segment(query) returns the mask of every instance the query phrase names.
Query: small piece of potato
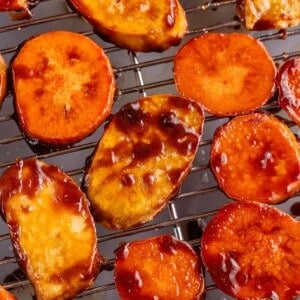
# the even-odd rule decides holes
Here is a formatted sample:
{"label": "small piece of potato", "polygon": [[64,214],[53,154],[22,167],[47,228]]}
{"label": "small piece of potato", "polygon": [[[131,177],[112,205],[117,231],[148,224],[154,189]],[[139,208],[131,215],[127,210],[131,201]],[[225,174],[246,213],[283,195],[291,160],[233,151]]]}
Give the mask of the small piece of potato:
{"label": "small piece of potato", "polygon": [[286,111],[293,121],[300,125],[300,57],[292,59],[285,62],[280,68],[278,73],[276,82],[279,92],[279,97],[278,99],[280,107]]}
{"label": "small piece of potato", "polygon": [[260,30],[277,29],[281,29],[289,27],[296,26],[300,24],[300,4],[299,0],[237,0],[237,11],[238,15],[245,25],[246,29],[251,30]]}
{"label": "small piece of potato", "polygon": [[3,287],[1,285],[0,287],[0,300],[17,300],[17,298]]}
{"label": "small piece of potato", "polygon": [[57,168],[35,159],[19,160],[4,172],[0,179],[0,204],[2,216],[8,225],[15,255],[20,266],[34,287],[37,299],[44,300],[71,299],[91,285],[98,274],[100,266],[95,225],[88,207],[88,202],[84,194],[73,180]]}
{"label": "small piece of potato", "polygon": [[220,187],[228,196],[240,201],[256,201],[268,203],[278,203],[285,200],[299,190],[300,186],[300,147],[294,135],[286,125],[274,116],[262,113],[254,113],[248,115],[238,116],[233,119],[216,130],[213,139],[210,156],[210,162],[211,168],[218,182]]}
{"label": "small piece of potato", "polygon": [[216,33],[207,33],[194,38],[185,44],[176,54],[174,60],[174,77],[177,89],[181,95],[199,101],[203,108],[211,114],[215,115],[224,116],[234,115],[251,112],[265,104],[273,94],[275,83],[276,70],[274,62],[261,42],[247,34],[235,33],[228,34]]}
{"label": "small piece of potato", "polygon": [[16,11],[27,10],[28,8],[28,0],[0,0],[0,12],[7,11]]}
{"label": "small piece of potato", "polygon": [[208,224],[204,231],[202,238],[202,248],[201,252],[204,263],[218,288],[237,299],[243,300],[256,299],[269,299],[292,300],[300,296],[300,262],[299,258],[300,248],[300,224],[290,216],[269,205],[255,202],[233,202],[222,207]]}
{"label": "small piece of potato", "polygon": [[116,287],[120,295],[122,300],[144,300],[149,299],[172,300],[195,300],[200,298],[204,288],[204,282],[202,274],[200,260],[198,256],[188,243],[176,239],[170,235],[163,235],[155,237],[127,243],[118,248],[115,254],[115,281]]}
{"label": "small piece of potato", "polygon": [[19,125],[28,138],[43,144],[51,146],[64,146],[78,142],[94,132],[103,121],[110,115],[115,93],[115,83],[114,74],[110,63],[102,48],[86,36],[77,33],[62,31],[54,31],[41,34],[27,41],[19,51],[12,64],[13,85],[15,96],[15,107],[18,117]]}
{"label": "small piece of potato", "polygon": [[88,20],[101,35],[107,40],[121,47],[134,51],[162,51],[173,45],[177,45],[181,40],[185,34],[187,29],[187,22],[184,10],[178,0],[133,0],[129,1],[125,0],[96,0],[92,1],[88,0],[68,0],[72,7]]}
{"label": "small piece of potato", "polygon": [[184,98],[167,94],[162,94],[142,98],[135,102],[126,104],[117,112],[108,125],[93,155],[92,161],[86,174],[86,179],[87,194],[91,202],[92,210],[96,220],[108,228],[117,229],[126,229],[149,221],[163,209],[167,203],[177,191],[190,169],[200,141],[203,125],[203,113],[198,103]]}
{"label": "small piece of potato", "polygon": [[0,53],[0,108],[1,106],[7,91],[7,69],[6,64],[3,58]]}

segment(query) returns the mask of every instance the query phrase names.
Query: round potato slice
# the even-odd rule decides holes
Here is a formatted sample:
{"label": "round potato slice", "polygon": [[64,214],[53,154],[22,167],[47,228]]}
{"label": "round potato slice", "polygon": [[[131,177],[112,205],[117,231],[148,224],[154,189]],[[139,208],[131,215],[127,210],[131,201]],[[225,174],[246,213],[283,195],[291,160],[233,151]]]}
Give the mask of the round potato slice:
{"label": "round potato slice", "polygon": [[129,1],[125,0],[68,0],[73,8],[86,18],[105,39],[121,47],[134,51],[162,51],[173,45],[177,45],[181,40],[185,34],[187,29],[187,22],[184,10],[178,0],[133,0]]}
{"label": "round potato slice", "polygon": [[199,299],[204,289],[204,282],[199,257],[187,242],[180,241],[169,235],[163,235],[155,237],[127,243],[118,248],[115,254],[115,279],[116,287],[120,295],[122,300],[147,299],[165,299],[192,300]]}
{"label": "round potato slice", "polygon": [[268,203],[278,203],[285,200],[299,190],[300,186],[300,147],[294,135],[286,125],[274,116],[262,113],[255,113],[247,115],[238,116],[217,129],[214,135],[210,155],[210,165],[220,187],[228,196],[240,201],[256,201]]}
{"label": "round potato slice", "polygon": [[278,87],[279,93],[279,97],[278,99],[280,107],[281,107],[286,111],[293,121],[300,125],[300,57],[296,58],[286,61],[280,68],[277,77],[276,83]]}
{"label": "round potato slice", "polygon": [[300,223],[288,215],[269,205],[256,202],[233,202],[223,207],[210,221],[204,231],[201,243],[201,252],[203,261],[218,288],[237,299],[243,300],[254,299],[271,299],[292,300],[300,296],[300,262],[299,258],[300,248]]}
{"label": "round potato slice", "polygon": [[0,53],[0,108],[1,106],[3,101],[6,94],[7,88],[7,69],[6,64],[3,58]]}
{"label": "round potato slice", "polygon": [[45,300],[71,299],[93,284],[99,272],[100,266],[100,259],[97,247],[97,240],[95,224],[88,207],[88,202],[85,195],[74,181],[56,167],[35,159],[19,160],[7,169],[0,178],[0,203],[1,213],[8,226],[15,256],[21,268],[27,276],[34,288],[37,298]]}
{"label": "round potato slice", "polygon": [[113,71],[109,61],[102,48],[89,38],[77,33],[62,31],[55,31],[44,33],[29,40],[22,47],[12,63],[13,86],[15,95],[15,107],[18,117],[19,125],[29,139],[45,145],[63,146],[75,143],[92,134],[105,119],[109,116],[113,102],[115,89],[115,81]]}
{"label": "round potato slice", "polygon": [[124,105],[115,115],[108,125],[94,153],[85,177],[87,192],[95,219],[103,225],[111,229],[126,229],[149,221],[163,209],[168,201],[176,192],[190,169],[199,144],[203,126],[203,113],[198,103],[184,98],[166,94],[162,94],[142,98],[135,102]]}
{"label": "round potato slice", "polygon": [[247,34],[235,33],[228,34],[216,33],[207,33],[194,38],[185,44],[176,54],[174,60],[174,75],[176,86],[180,94],[184,96],[198,101],[206,111],[213,115],[228,116],[251,112],[265,104],[273,94],[274,90],[276,71],[275,65],[262,43]]}

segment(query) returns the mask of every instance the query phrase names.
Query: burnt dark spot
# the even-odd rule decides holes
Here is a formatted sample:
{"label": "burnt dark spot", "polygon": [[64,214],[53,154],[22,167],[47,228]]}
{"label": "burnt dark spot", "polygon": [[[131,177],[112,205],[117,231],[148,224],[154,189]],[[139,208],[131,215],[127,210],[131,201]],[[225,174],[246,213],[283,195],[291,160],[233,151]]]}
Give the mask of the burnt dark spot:
{"label": "burnt dark spot", "polygon": [[36,98],[39,98],[43,96],[45,92],[44,88],[40,88],[36,89],[34,93]]}
{"label": "burnt dark spot", "polygon": [[77,47],[74,47],[68,51],[67,54],[68,60],[69,60],[71,64],[73,64],[82,59],[82,55]]}
{"label": "burnt dark spot", "polygon": [[300,216],[300,202],[297,202],[293,204],[290,209],[292,215],[296,216]]}
{"label": "burnt dark spot", "polygon": [[140,142],[134,145],[133,154],[134,159],[138,161],[143,161],[152,157],[161,155],[163,151],[164,146],[162,142],[160,140],[156,139],[157,140],[153,140],[149,143],[146,143]]}
{"label": "burnt dark spot", "polygon": [[124,174],[121,179],[121,181],[123,185],[124,186],[129,187],[135,184],[135,178],[133,174]]}
{"label": "burnt dark spot", "polygon": [[37,75],[34,71],[34,70],[25,65],[16,65],[14,66],[13,67],[13,72],[16,78],[25,80],[30,79],[37,76]]}
{"label": "burnt dark spot", "polygon": [[273,23],[269,20],[268,20],[261,19],[257,21],[254,25],[253,31],[254,30],[264,30],[273,29],[274,27],[274,23]]}
{"label": "burnt dark spot", "polygon": [[176,184],[180,181],[181,177],[183,174],[183,167],[182,169],[180,168],[181,169],[177,169],[169,170],[167,173],[167,175],[171,183],[175,185]]}

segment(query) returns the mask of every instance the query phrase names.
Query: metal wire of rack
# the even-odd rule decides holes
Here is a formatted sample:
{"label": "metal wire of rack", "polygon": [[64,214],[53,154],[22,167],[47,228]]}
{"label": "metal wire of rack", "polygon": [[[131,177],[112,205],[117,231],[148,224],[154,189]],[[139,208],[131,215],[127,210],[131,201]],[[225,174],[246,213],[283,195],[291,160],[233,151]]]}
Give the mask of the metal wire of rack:
{"label": "metal wire of rack", "polygon": [[[0,15],[0,52],[8,64],[16,53],[20,44],[33,35],[52,30],[67,30],[79,32],[90,37],[102,46],[109,57],[114,68],[118,88],[113,109],[114,113],[125,103],[147,95],[159,93],[177,93],[174,84],[172,69],[173,58],[178,48],[193,36],[213,31],[222,32],[246,32],[236,15],[235,8],[235,0],[222,0],[215,2],[205,2],[201,0],[191,0],[181,1],[185,9],[189,25],[187,34],[180,45],[167,50],[162,53],[139,53],[129,52],[104,41],[94,32],[92,27],[77,14],[71,10],[64,0],[41,0],[33,10],[33,19],[20,21],[11,21],[7,14]],[[206,223],[224,203],[231,201],[219,189],[209,167],[209,150],[213,134],[216,128],[229,119],[206,115],[203,137],[191,171],[175,198],[169,203],[166,209],[150,223],[127,231],[108,231],[97,225],[99,250],[105,262],[101,273],[94,286],[83,293],[79,298],[94,299],[119,299],[114,287],[113,276],[113,252],[121,241],[134,240],[163,233],[170,233],[188,242],[198,249],[202,231]],[[37,154],[26,141],[16,124],[11,91],[9,91],[0,112],[0,174],[18,158],[36,157],[58,166],[80,184],[84,175],[86,160],[91,154],[101,136],[104,125],[88,138],[66,149]],[[33,292],[28,281],[19,270],[13,255],[6,224],[1,220],[0,225],[0,282],[5,288],[12,289],[19,299],[32,299]],[[256,38],[263,42],[278,65],[288,58],[300,56],[300,26],[282,31],[273,31],[251,32]],[[262,109],[282,117],[292,129],[296,136],[300,136],[299,128],[280,110],[274,96]],[[298,194],[277,207],[297,217],[300,215],[300,197]],[[206,284],[206,299],[231,299],[216,288],[204,269]]]}

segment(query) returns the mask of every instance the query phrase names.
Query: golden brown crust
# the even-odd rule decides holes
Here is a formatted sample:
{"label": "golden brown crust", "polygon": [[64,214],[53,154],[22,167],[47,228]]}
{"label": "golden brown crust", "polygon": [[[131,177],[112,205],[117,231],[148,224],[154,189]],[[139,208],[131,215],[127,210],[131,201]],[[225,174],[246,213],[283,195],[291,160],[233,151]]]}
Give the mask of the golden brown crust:
{"label": "golden brown crust", "polygon": [[19,160],[5,171],[0,180],[0,196],[1,212],[8,225],[15,255],[20,266],[28,277],[34,288],[38,299],[46,300],[65,299],[71,299],[88,287],[93,283],[99,272],[100,262],[97,247],[97,239],[94,221],[89,211],[88,202],[84,194],[73,180],[57,168],[35,159]]}
{"label": "golden brown crust", "polygon": [[220,209],[208,224],[204,231],[201,242],[201,252],[203,261],[218,288],[237,299],[243,300],[250,299],[275,299],[287,300],[296,299],[300,290],[300,263],[299,259],[300,247],[300,223],[287,214],[283,213],[275,208],[266,204],[251,202],[233,202]]}
{"label": "golden brown crust", "polygon": [[244,22],[246,29],[251,30],[281,29],[289,27],[296,26],[300,24],[300,2],[297,0],[237,0],[237,12],[242,21]]}
{"label": "golden brown crust", "polygon": [[15,106],[18,117],[19,125],[29,139],[36,140],[40,143],[52,146],[62,146],[72,144],[81,140],[94,132],[98,127],[110,114],[114,98],[115,88],[114,74],[108,58],[101,47],[87,37],[77,33],[62,31],[54,31],[41,34],[27,41],[19,51],[12,64],[12,73],[15,98]]}
{"label": "golden brown crust", "polygon": [[0,108],[3,101],[7,91],[7,69],[6,64],[3,58],[0,53]]}
{"label": "golden brown crust", "polygon": [[191,247],[186,242],[177,240],[172,235],[163,235],[142,240],[126,243],[117,250],[115,256],[115,279],[116,287],[122,299],[163,299],[186,300],[195,300],[200,298],[204,288],[204,282],[199,257]]}
{"label": "golden brown crust", "polygon": [[187,29],[187,23],[185,13],[179,1],[177,0],[157,0],[153,1],[145,0],[135,0],[131,1],[119,0],[110,1],[110,0],[99,1],[79,0],[69,0],[72,7],[86,18],[103,37],[121,47],[134,51],[162,51],[173,45],[177,45],[185,34]]}
{"label": "golden brown crust", "polygon": [[199,101],[203,108],[211,114],[220,116],[235,115],[251,112],[265,104],[273,94],[275,84],[276,68],[274,63],[263,44],[248,34],[236,33],[225,34],[221,33],[207,33],[194,38],[187,42],[176,54],[174,60],[174,77],[177,89],[181,95]]}
{"label": "golden brown crust", "polygon": [[300,188],[300,147],[294,135],[286,125],[274,116],[261,113],[252,114],[236,117],[216,130],[211,148],[210,159],[210,165],[220,187],[228,196],[241,201],[256,201],[268,203],[278,203],[283,201],[297,192]]}
{"label": "golden brown crust", "polygon": [[196,153],[202,132],[203,120],[203,113],[198,103],[179,97],[165,94],[146,97],[135,102],[124,105],[109,123],[95,151],[89,168],[86,175],[87,193],[91,203],[96,220],[108,228],[125,229],[147,222],[157,215],[177,190],[190,169],[193,160]]}

